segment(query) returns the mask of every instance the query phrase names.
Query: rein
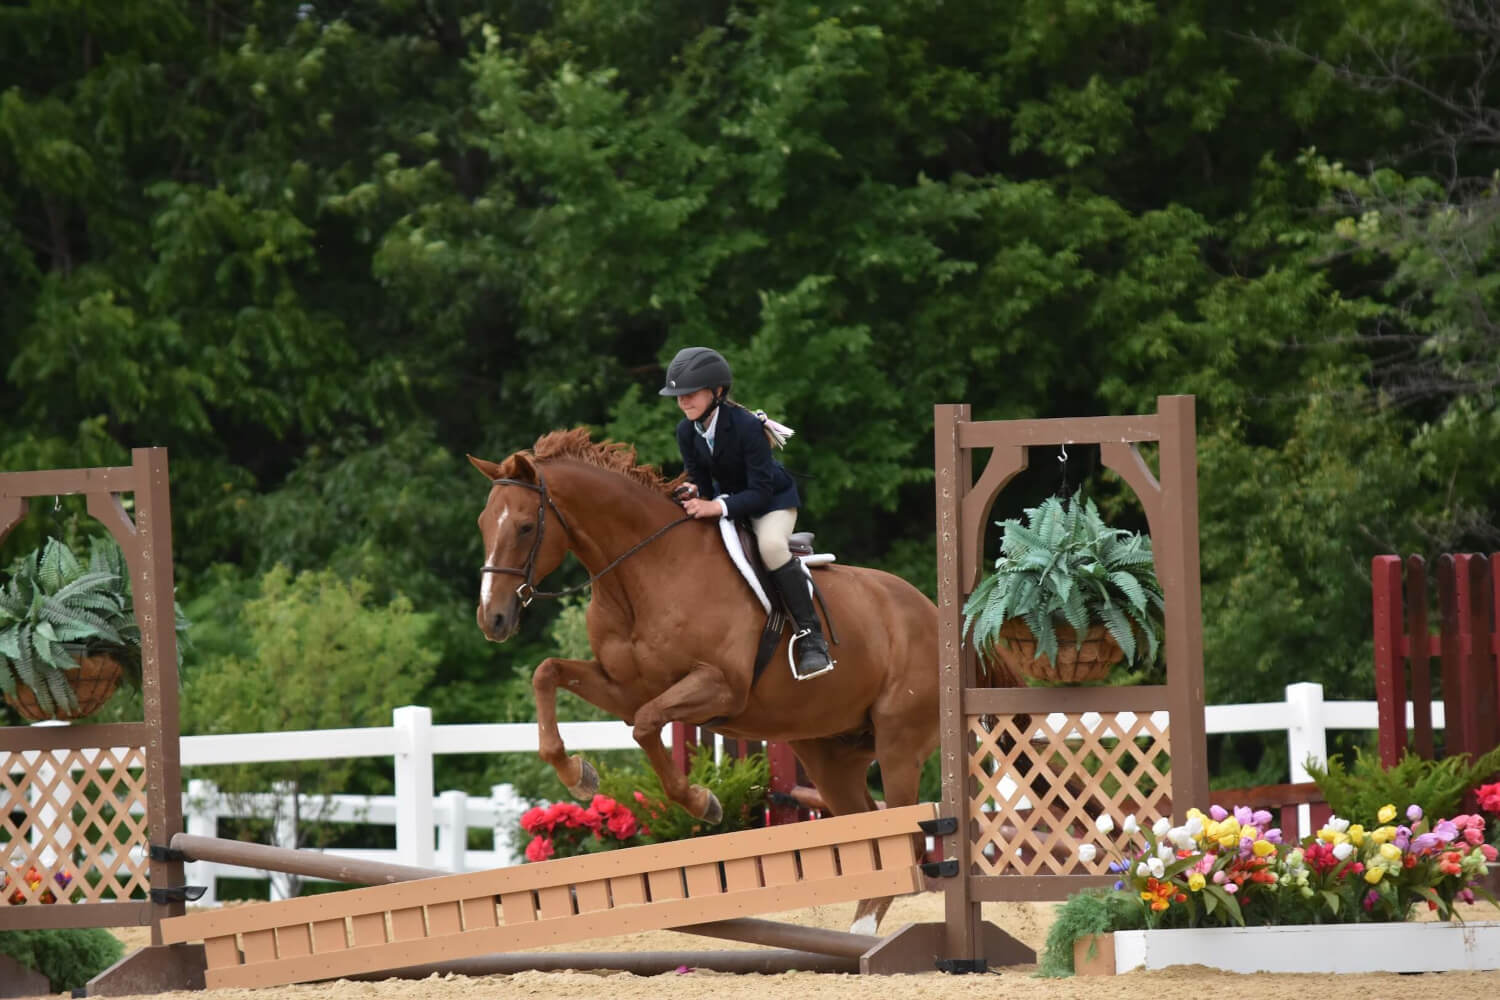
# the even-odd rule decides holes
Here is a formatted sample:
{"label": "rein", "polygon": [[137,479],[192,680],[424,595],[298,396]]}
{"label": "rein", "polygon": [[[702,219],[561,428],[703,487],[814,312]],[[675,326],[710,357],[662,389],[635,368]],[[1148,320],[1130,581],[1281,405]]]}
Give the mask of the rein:
{"label": "rein", "polygon": [[524,568],[520,569],[483,565],[481,574],[490,573],[520,576],[524,580],[515,590],[523,608],[537,598],[557,598],[576,593],[588,587],[614,569],[632,555],[672,529],[694,519],[685,517],[668,523],[634,545],[599,572],[590,575],[589,580],[558,591],[538,591],[535,586],[535,563],[544,538],[546,522],[546,511],[550,507],[571,541],[573,534],[565,518],[550,496],[540,469],[537,469],[537,483],[509,478],[491,479],[492,486],[510,485],[523,487],[539,493],[539,503],[536,534]]}

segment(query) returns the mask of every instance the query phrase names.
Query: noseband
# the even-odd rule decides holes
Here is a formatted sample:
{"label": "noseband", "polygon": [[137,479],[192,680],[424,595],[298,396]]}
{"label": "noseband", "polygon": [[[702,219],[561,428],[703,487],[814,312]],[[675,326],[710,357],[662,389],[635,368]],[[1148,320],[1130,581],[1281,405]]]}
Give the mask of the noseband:
{"label": "noseband", "polygon": [[671,529],[693,519],[686,517],[672,521],[633,546],[598,573],[590,575],[588,581],[554,592],[538,591],[535,586],[535,570],[537,557],[544,539],[546,523],[546,512],[550,507],[571,541],[573,534],[564,516],[551,497],[539,468],[536,483],[510,478],[491,479],[492,486],[519,486],[539,493],[536,533],[525,565],[522,569],[484,565],[480,574],[491,573],[518,576],[524,579],[515,592],[523,607],[528,607],[535,598],[556,598],[576,593],[590,586],[633,554]]}

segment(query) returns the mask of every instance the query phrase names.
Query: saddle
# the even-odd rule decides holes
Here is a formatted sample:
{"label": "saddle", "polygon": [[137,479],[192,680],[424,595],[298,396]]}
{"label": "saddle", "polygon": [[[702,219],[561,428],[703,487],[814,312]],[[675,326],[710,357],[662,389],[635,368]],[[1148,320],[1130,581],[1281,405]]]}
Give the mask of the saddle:
{"label": "saddle", "polygon": [[[767,618],[758,648],[752,676],[752,685],[763,673],[783,635],[794,622],[788,610],[783,606],[777,590],[760,555],[758,546],[748,521],[731,521],[720,520],[721,531],[729,553],[765,609]],[[789,535],[789,547],[793,556],[801,562],[830,643],[836,646],[839,641],[825,603],[810,568],[823,566],[835,561],[833,554],[817,554],[813,547],[814,533],[800,530]]]}

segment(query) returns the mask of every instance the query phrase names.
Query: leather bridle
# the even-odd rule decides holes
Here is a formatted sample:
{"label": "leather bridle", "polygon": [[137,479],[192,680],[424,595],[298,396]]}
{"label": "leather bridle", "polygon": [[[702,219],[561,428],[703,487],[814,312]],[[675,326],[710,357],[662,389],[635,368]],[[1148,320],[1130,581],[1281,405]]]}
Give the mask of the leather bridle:
{"label": "leather bridle", "polygon": [[547,509],[551,509],[571,541],[573,534],[564,516],[551,497],[542,474],[538,468],[536,483],[510,478],[491,479],[492,486],[519,486],[539,493],[536,533],[524,567],[520,569],[484,564],[480,574],[491,573],[518,576],[524,581],[517,586],[515,593],[524,608],[537,598],[557,598],[578,592],[590,586],[629,557],[676,526],[692,520],[688,517],[672,521],[637,543],[598,573],[590,575],[589,580],[558,591],[538,591],[535,585],[536,561],[544,539]]}

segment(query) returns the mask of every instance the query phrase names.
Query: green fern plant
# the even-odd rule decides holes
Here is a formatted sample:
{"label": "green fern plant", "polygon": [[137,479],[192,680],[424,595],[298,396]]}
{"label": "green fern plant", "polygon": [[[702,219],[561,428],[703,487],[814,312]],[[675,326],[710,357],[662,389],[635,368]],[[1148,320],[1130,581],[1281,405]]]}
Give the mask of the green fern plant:
{"label": "green fern plant", "polygon": [[1460,808],[1464,795],[1500,770],[1500,746],[1476,759],[1464,754],[1430,760],[1407,752],[1395,766],[1385,767],[1376,754],[1366,754],[1356,747],[1352,763],[1347,768],[1339,754],[1330,755],[1325,766],[1312,758],[1303,765],[1335,815],[1362,825],[1375,826],[1379,809],[1388,804],[1403,810],[1414,803],[1432,820],[1452,817]]}
{"label": "green fern plant", "polygon": [[1103,624],[1124,653],[1126,664],[1153,664],[1160,645],[1164,599],[1154,568],[1150,537],[1105,525],[1093,500],[1084,500],[1079,492],[1066,501],[1053,496],[1025,512],[1027,524],[1016,518],[997,522],[1004,530],[993,573],[984,578],[966,601],[964,629],[981,652],[992,652],[998,642],[1008,642],[999,631],[1008,620],[1022,618],[1037,641],[1037,655],[1055,659],[1058,651],[1057,625],[1070,625],[1079,644],[1091,624]]}
{"label": "green fern plant", "polygon": [[[30,688],[40,706],[48,712],[77,711],[79,707],[65,672],[77,668],[77,656],[108,653],[121,664],[126,682],[139,689],[141,678],[141,634],[133,609],[128,569],[116,544],[101,538],[92,539],[87,565],[63,542],[54,538],[14,563],[0,592],[0,692],[14,698],[19,684]],[[180,632],[188,626],[178,608],[175,622]]]}

